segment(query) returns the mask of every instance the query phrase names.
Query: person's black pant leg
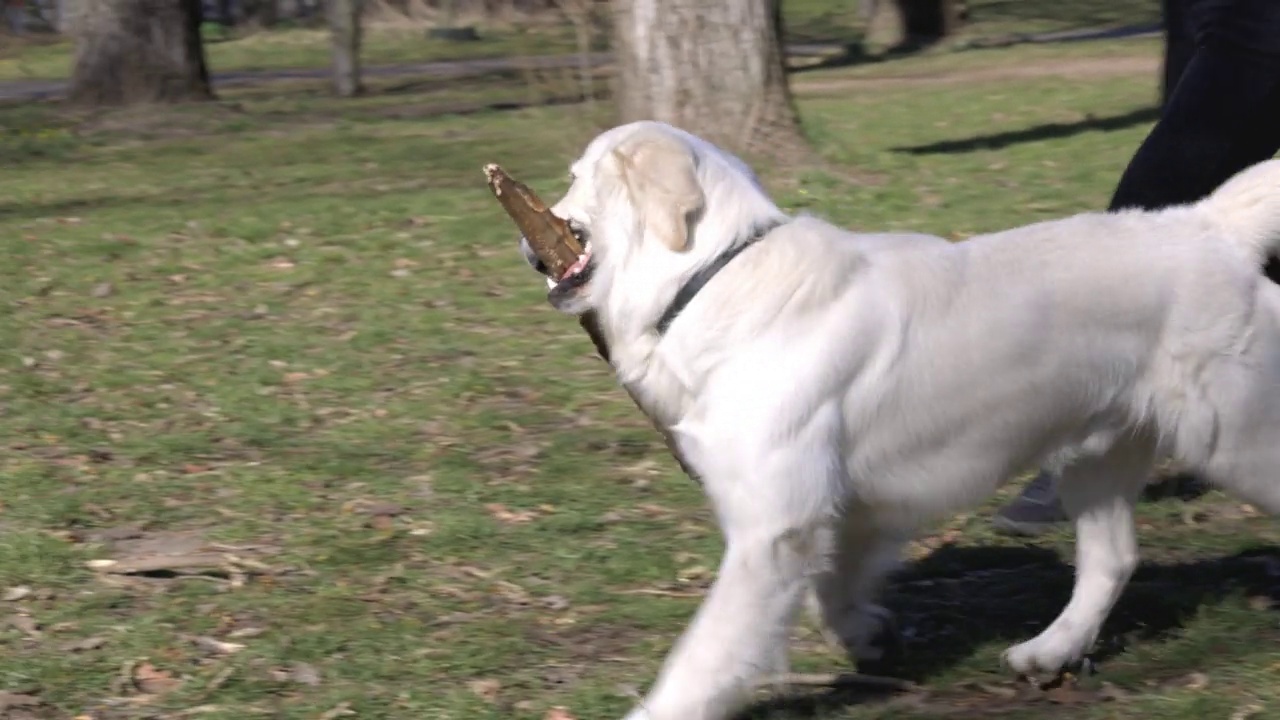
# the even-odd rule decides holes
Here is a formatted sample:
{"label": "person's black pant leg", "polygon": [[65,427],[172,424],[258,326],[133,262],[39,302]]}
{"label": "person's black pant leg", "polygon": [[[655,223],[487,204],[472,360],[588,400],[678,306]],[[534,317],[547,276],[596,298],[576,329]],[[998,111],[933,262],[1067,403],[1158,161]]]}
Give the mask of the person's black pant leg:
{"label": "person's black pant leg", "polygon": [[1162,109],[1166,107],[1178,82],[1195,52],[1195,42],[1194,33],[1186,13],[1186,0],[1162,0],[1162,18],[1164,26],[1164,56],[1162,72],[1160,96]]}
{"label": "person's black pant leg", "polygon": [[1133,208],[1151,209],[1192,202],[1203,197],[1240,170],[1273,156],[1280,147],[1280,59],[1210,44],[1198,49],[1180,78],[1158,122],[1138,150],[1124,172],[1111,201],[1110,209]]}

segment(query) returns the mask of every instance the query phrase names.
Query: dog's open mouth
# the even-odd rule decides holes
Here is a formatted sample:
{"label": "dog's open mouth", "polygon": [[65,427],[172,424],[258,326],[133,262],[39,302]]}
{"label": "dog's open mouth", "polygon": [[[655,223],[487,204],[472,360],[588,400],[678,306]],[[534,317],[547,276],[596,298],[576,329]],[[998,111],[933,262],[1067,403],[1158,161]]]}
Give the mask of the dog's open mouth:
{"label": "dog's open mouth", "polygon": [[578,314],[586,310],[585,302],[587,294],[584,290],[591,280],[595,266],[592,255],[591,241],[582,242],[581,234],[575,231],[575,235],[578,239],[584,251],[573,264],[568,267],[548,292],[547,298],[552,305],[563,312]]}
{"label": "dog's open mouth", "polygon": [[589,241],[583,244],[583,254],[579,255],[578,260],[568,267],[558,281],[561,283],[585,276],[590,274],[591,264],[591,245]]}
{"label": "dog's open mouth", "polygon": [[573,232],[583,249],[583,252],[573,264],[568,267],[557,281],[552,293],[564,294],[578,290],[589,282],[594,268],[592,262],[592,248],[590,240],[584,240],[581,232],[574,227]]}

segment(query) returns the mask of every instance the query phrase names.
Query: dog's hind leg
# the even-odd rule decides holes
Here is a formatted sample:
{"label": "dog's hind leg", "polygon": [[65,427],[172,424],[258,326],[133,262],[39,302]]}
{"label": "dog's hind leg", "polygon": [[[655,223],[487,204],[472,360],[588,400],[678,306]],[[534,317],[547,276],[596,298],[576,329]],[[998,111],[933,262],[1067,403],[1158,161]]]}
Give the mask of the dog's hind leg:
{"label": "dog's hind leg", "polygon": [[1056,673],[1069,664],[1082,659],[1095,640],[1104,622],[1139,562],[1133,515],[1133,507],[1149,475],[1154,460],[1155,442],[1145,433],[1140,436],[1121,440],[1101,456],[1081,459],[1065,470],[1057,486],[1065,511],[1076,521],[1076,581],[1068,605],[1049,627],[1033,639],[1012,647],[1005,652],[1004,659],[1010,668],[1022,674]]}
{"label": "dog's hind leg", "polygon": [[854,510],[848,514],[838,535],[829,567],[814,578],[809,613],[822,625],[827,641],[841,647],[855,662],[881,660],[885,653],[884,642],[897,639],[891,612],[874,603],[886,577],[899,563],[903,538],[886,532],[870,523],[865,515]]}

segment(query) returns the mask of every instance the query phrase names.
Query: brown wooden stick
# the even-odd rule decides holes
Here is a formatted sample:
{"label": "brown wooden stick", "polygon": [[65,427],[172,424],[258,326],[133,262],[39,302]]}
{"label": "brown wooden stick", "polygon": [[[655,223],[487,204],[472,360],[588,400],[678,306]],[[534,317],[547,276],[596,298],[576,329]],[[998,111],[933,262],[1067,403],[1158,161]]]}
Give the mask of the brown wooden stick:
{"label": "brown wooden stick", "polygon": [[[565,221],[552,213],[547,205],[527,186],[515,180],[498,165],[492,163],[485,166],[484,170],[489,187],[528,242],[531,249],[546,266],[554,278],[562,277],[565,270],[577,261],[583,250]],[[623,386],[634,403],[649,419],[684,472],[695,481],[700,481],[678,451],[674,438],[646,410],[632,390]],[[579,323],[591,340],[598,353],[606,362],[611,364],[610,351],[597,317],[593,310],[579,316]]]}
{"label": "brown wooden stick", "polygon": [[490,189],[523,234],[532,250],[547,267],[554,278],[561,279],[566,270],[576,262],[584,250],[570,229],[567,222],[552,213],[544,202],[527,186],[513,179],[497,164],[485,165],[484,170]]}

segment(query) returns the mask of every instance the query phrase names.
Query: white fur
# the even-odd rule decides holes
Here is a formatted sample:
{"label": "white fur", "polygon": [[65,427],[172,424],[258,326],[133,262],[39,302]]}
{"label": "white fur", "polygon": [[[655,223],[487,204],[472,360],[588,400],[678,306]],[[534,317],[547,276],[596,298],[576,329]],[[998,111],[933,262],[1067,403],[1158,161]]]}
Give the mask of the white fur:
{"label": "white fur", "polygon": [[[726,265],[661,337],[653,327],[684,280],[763,220],[786,219],[740,160],[693,136],[661,123],[634,123],[602,133],[572,166],[575,181],[553,212],[582,224],[593,244],[596,265],[587,300],[601,318],[618,376],[652,417],[676,436],[681,453],[703,480],[728,545],[716,582],[631,720],[719,720],[732,713],[761,675],[782,669],[789,627],[808,593],[819,615],[851,646],[861,646],[884,616],[871,602],[904,536],[922,523],[977,503],[1018,472],[1049,462],[1061,467],[1060,494],[1077,527],[1077,581],[1069,604],[1045,632],[1007,651],[1006,662],[1019,673],[1052,672],[1085,654],[1138,561],[1132,507],[1156,454],[1171,454],[1259,507],[1280,512],[1280,289],[1263,279],[1258,263],[1280,240],[1280,160],[1255,165],[1199,204],[1154,212],[1090,213],[951,243],[930,236],[853,234],[811,217],[794,217]],[[686,154],[703,196],[684,252],[654,240],[622,166],[643,143],[676,141]]]}

